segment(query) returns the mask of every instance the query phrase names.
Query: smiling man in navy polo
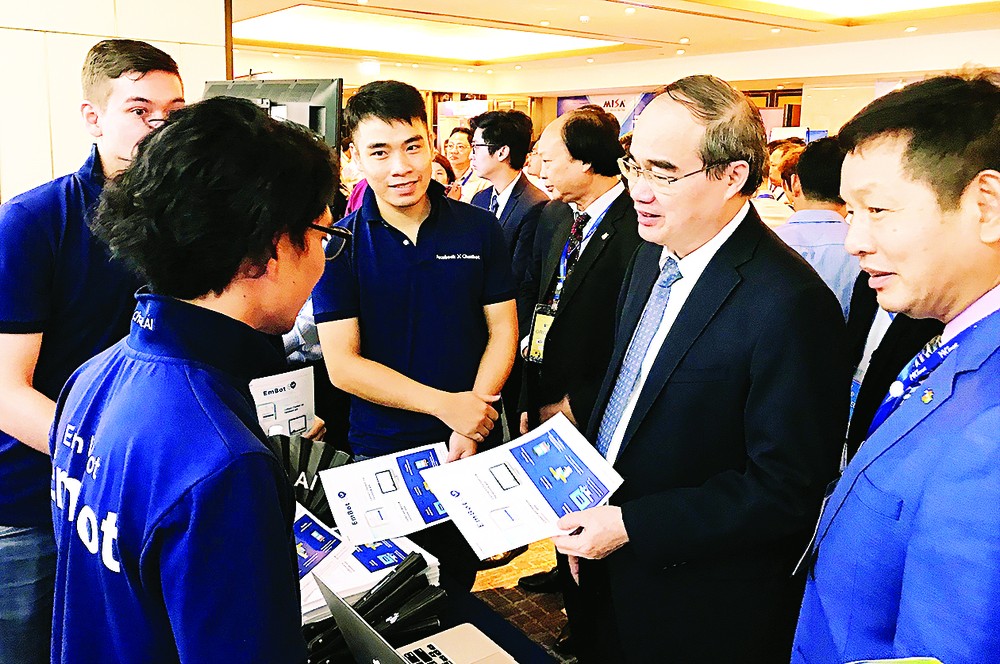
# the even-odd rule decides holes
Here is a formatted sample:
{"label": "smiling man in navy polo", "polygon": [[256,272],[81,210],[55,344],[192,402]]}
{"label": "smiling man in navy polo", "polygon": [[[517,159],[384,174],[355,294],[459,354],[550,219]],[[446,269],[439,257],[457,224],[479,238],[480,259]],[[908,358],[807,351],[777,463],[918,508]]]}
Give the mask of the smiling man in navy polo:
{"label": "smiling man in navy polo", "polygon": [[185,101],[177,64],[168,54],[142,41],[106,40],[95,45],[86,56],[82,74],[84,100],[80,106],[84,125],[96,143],[81,169],[11,199],[0,208],[0,504],[0,597],[0,661],[48,662],[55,555],[49,499],[50,464],[48,438],[57,396],[66,379],[79,365],[126,335],[139,281],[116,262],[109,260],[106,246],[91,235],[87,220],[106,179],[128,166],[136,143]]}
{"label": "smiling man in navy polo", "polygon": [[[496,217],[487,211],[445,198],[443,188],[431,180],[431,155],[424,99],[414,87],[395,81],[379,81],[362,86],[347,104],[344,121],[360,165],[369,183],[361,209],[338,223],[356,234],[342,258],[329,264],[312,297],[323,352],[332,383],[352,395],[349,441],[356,456],[371,457],[438,441],[448,441],[450,461],[473,454],[493,427],[498,415],[494,404],[513,364],[518,336],[510,255]],[[471,587],[476,565],[474,554],[450,523],[416,534],[416,540],[441,559],[443,569],[462,584]]]}

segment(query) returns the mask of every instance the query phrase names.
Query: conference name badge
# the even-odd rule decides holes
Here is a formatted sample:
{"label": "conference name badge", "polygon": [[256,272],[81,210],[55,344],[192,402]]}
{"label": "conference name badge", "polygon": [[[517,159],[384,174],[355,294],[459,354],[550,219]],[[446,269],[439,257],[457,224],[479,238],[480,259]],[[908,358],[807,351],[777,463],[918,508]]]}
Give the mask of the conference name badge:
{"label": "conference name badge", "polygon": [[535,306],[529,338],[527,361],[540,364],[543,360],[544,345],[547,334],[555,317],[555,310],[550,306],[543,304],[539,304]]}

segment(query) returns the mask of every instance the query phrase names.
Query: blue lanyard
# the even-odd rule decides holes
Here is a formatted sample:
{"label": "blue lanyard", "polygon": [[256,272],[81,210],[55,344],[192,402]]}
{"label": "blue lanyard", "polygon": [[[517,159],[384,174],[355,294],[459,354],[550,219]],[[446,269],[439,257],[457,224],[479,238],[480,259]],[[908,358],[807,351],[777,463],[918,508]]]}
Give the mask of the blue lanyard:
{"label": "blue lanyard", "polygon": [[[553,297],[553,307],[557,308],[565,281],[567,277],[568,255],[570,243],[568,238],[560,256],[558,277]],[[597,217],[590,229],[581,240],[579,247],[582,255],[583,246],[596,231],[607,212],[607,207],[602,214]]]}
{"label": "blue lanyard", "polygon": [[473,175],[474,171],[471,166],[470,166],[468,171],[464,178],[461,179],[459,183],[461,187],[462,186],[466,185]]}

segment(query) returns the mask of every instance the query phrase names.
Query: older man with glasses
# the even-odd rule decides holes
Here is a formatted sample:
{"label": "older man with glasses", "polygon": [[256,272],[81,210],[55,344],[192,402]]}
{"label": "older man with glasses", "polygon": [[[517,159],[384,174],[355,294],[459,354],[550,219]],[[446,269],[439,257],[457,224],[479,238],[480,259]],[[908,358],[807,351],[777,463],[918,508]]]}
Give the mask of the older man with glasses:
{"label": "older man with glasses", "polygon": [[652,652],[667,662],[775,662],[788,660],[801,584],[791,579],[796,558],[807,542],[825,484],[836,472],[837,454],[846,423],[849,376],[841,345],[845,324],[835,297],[811,268],[763,225],[749,200],[766,173],[764,127],[757,109],[730,84],[710,76],[691,76],[675,82],[649,104],[637,120],[630,156],[620,161],[636,211],[642,244],[633,258],[617,310],[615,346],[586,434],[626,480],[608,505],[562,517],[559,527],[572,533],[553,539],[577,577],[586,613],[581,629],[573,628],[581,661],[649,661]]}

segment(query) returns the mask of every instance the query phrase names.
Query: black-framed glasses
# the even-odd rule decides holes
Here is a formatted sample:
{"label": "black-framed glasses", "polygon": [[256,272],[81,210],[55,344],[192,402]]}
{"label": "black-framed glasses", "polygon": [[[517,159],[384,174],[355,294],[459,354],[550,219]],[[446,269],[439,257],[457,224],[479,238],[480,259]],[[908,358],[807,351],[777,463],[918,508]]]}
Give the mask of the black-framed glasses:
{"label": "black-framed glasses", "polygon": [[669,193],[670,186],[681,180],[707,171],[711,168],[732,163],[732,161],[712,162],[695,171],[678,176],[672,176],[652,171],[641,167],[633,159],[622,157],[617,160],[620,170],[629,182],[630,186],[641,176],[645,178],[651,189],[660,193]]}
{"label": "black-framed glasses", "polygon": [[495,147],[495,144],[491,143],[482,142],[478,143],[471,143],[470,146],[472,150],[483,147],[489,148],[491,147]]}
{"label": "black-framed glasses", "polygon": [[307,227],[325,233],[328,237],[324,250],[326,261],[331,261],[338,257],[342,252],[347,242],[353,235],[351,231],[345,228],[337,226],[332,226],[328,227],[310,223]]}

